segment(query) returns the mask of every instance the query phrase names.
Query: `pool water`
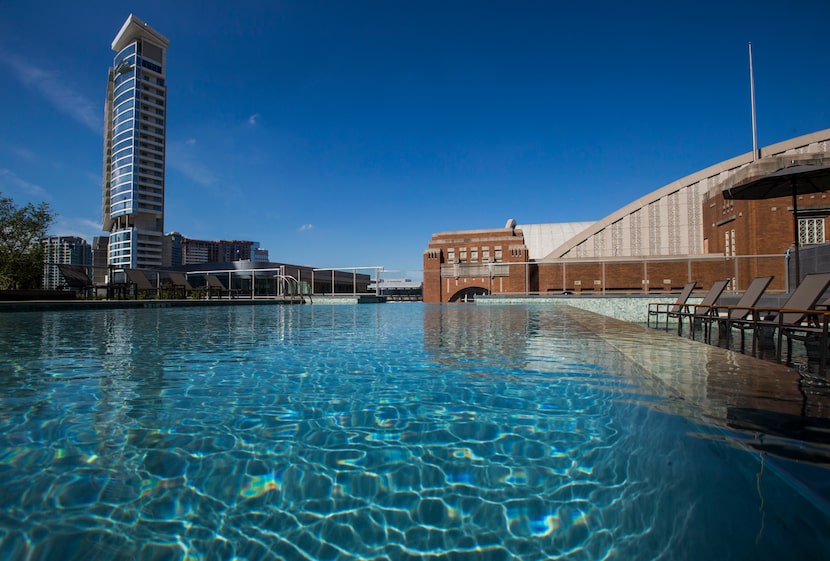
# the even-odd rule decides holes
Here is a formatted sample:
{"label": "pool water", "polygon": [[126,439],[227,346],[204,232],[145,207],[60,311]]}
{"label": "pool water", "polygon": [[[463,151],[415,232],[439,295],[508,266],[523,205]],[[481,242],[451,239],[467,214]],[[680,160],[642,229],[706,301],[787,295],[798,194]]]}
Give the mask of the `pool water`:
{"label": "pool water", "polygon": [[[827,466],[774,455],[750,446],[673,394],[627,355],[588,328],[567,307],[391,304],[369,305],[256,306],[0,314],[0,559],[124,559],[373,560],[826,559],[830,548]],[[639,328],[637,339],[648,348],[648,330]]]}

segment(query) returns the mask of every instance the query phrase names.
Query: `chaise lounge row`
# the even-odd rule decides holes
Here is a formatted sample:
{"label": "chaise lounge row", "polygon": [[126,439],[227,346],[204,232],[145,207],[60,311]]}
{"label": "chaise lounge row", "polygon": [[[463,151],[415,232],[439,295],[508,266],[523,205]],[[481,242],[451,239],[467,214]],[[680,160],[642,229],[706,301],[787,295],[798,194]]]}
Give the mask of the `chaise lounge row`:
{"label": "chaise lounge row", "polygon": [[125,298],[136,297],[161,298],[165,293],[173,298],[189,298],[198,288],[206,298],[237,295],[238,291],[225,285],[218,276],[211,274],[204,274],[205,284],[200,287],[193,287],[184,273],[178,272],[165,272],[153,282],[139,269],[123,269],[124,278],[119,281],[115,281],[105,284],[95,284],[92,280],[83,266],[60,264],[59,269],[68,287],[86,298],[98,296],[103,290],[106,298]]}
{"label": "chaise lounge row", "polygon": [[758,352],[760,336],[766,331],[776,332],[776,358],[781,361],[784,339],[787,344],[786,356],[788,363],[792,358],[792,340],[806,341],[813,339],[818,341],[820,350],[820,372],[824,372],[828,356],[828,325],[830,321],[830,299],[820,300],[830,285],[830,273],[808,274],[781,307],[758,307],[758,303],[774,277],[770,276],[755,278],[736,305],[721,305],[717,303],[729,281],[716,281],[698,305],[687,303],[697,283],[688,283],[676,301],[672,304],[660,303],[649,304],[648,315],[648,325],[653,318],[657,327],[664,317],[666,331],[671,317],[677,320],[678,335],[682,334],[684,321],[688,321],[690,337],[694,337],[696,325],[702,325],[706,341],[710,342],[713,328],[717,326],[719,337],[730,337],[736,328],[741,334],[741,351],[745,351],[745,339],[747,330],[752,334],[751,352],[754,356]]}

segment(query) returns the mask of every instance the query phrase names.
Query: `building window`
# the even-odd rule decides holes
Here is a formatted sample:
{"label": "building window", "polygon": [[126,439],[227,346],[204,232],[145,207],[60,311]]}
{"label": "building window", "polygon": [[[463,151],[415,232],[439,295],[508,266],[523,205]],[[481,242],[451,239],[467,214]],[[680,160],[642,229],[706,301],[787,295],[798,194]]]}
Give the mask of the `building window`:
{"label": "building window", "polygon": [[447,259],[448,263],[455,263],[455,249],[453,248],[448,248],[447,251]]}
{"label": "building window", "polygon": [[810,245],[824,243],[825,241],[824,226],[824,218],[803,218],[799,220],[799,245]]}
{"label": "building window", "polygon": [[503,259],[502,252],[502,246],[495,246],[494,251],[495,249],[495,262],[500,263],[501,263]]}
{"label": "building window", "polygon": [[478,262],[478,248],[471,248],[470,251],[470,262],[473,263]]}
{"label": "building window", "polygon": [[724,231],[724,256],[736,256],[735,239],[735,229]]}
{"label": "building window", "polygon": [[462,263],[466,263],[467,261],[467,248],[460,248],[459,253],[459,262]]}

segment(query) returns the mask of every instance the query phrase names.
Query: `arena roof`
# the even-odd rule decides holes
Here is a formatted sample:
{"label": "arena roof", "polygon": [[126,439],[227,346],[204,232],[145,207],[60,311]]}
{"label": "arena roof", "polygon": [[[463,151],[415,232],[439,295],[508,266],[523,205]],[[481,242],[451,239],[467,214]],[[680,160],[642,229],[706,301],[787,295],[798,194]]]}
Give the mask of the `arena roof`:
{"label": "arena roof", "polygon": [[540,259],[548,255],[556,248],[594,224],[593,220],[586,222],[578,222],[522,225],[516,227],[522,231],[525,244],[529,251],[529,258],[533,260]]}

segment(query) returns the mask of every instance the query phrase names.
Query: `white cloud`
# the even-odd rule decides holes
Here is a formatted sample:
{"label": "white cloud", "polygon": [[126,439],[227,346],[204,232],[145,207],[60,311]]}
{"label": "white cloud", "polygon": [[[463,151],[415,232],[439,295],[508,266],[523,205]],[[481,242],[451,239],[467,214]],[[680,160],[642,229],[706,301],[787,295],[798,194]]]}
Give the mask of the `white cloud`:
{"label": "white cloud", "polygon": [[258,112],[248,117],[248,123],[253,126],[256,126],[261,116]]}
{"label": "white cloud", "polygon": [[34,161],[37,159],[35,153],[28,149],[21,147],[14,147],[10,150],[19,157],[26,160],[30,161]]}
{"label": "white cloud", "polygon": [[20,192],[29,196],[45,199],[52,198],[47,190],[40,186],[25,180],[19,177],[14,173],[8,169],[2,168],[0,171],[0,192],[6,192],[12,194]]}
{"label": "white cloud", "polygon": [[167,163],[170,168],[174,169],[191,180],[203,186],[209,186],[214,185],[217,181],[215,174],[205,166],[195,161],[184,158],[179,157],[175,158],[168,158]]}
{"label": "white cloud", "polygon": [[196,144],[196,140],[191,138],[183,142],[174,142],[168,143],[168,154],[166,159],[168,167],[175,170],[196,183],[206,187],[211,186],[217,183],[218,179],[216,175],[209,167],[198,161],[194,155],[193,151],[187,148]]}
{"label": "white cloud", "polygon": [[58,218],[50,229],[53,235],[64,236],[76,236],[82,238],[92,245],[94,237],[106,235],[102,230],[102,226],[100,221],[95,221],[88,218],[67,218],[58,216]]}
{"label": "white cloud", "polygon": [[311,224],[304,224],[300,226],[297,231],[299,232],[310,231],[313,227],[313,225]]}
{"label": "white cloud", "polygon": [[103,109],[71,88],[67,83],[66,78],[48,70],[43,69],[16,56],[0,51],[0,60],[10,67],[17,79],[27,87],[37,92],[56,108],[98,134],[102,133],[103,123]]}

